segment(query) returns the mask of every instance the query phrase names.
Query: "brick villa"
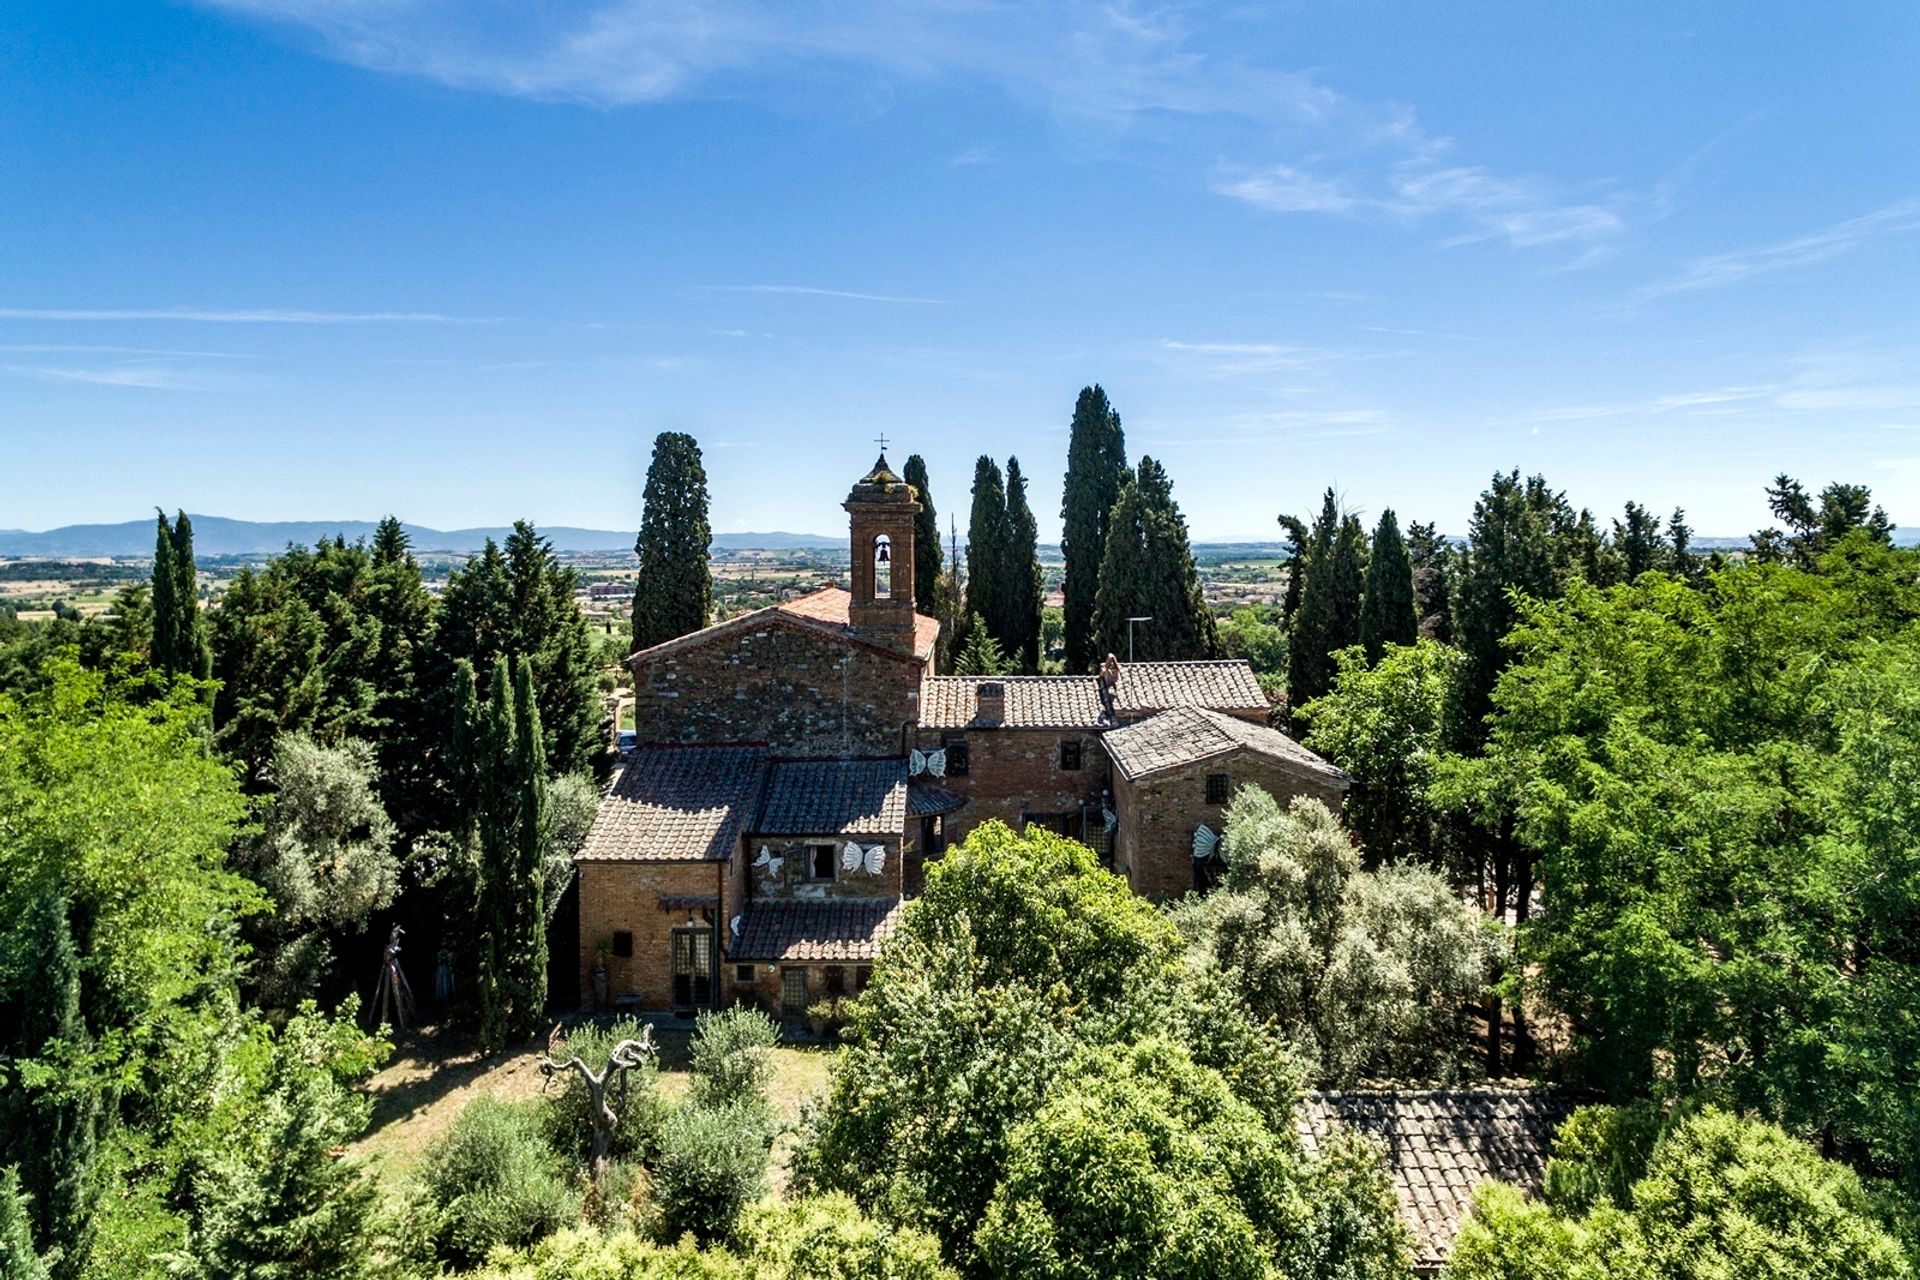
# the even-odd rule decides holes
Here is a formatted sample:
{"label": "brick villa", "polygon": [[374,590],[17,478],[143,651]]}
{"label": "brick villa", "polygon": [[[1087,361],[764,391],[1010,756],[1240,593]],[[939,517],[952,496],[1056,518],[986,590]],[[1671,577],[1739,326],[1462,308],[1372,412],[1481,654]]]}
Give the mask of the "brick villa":
{"label": "brick villa", "polygon": [[645,1010],[687,1013],[741,999],[791,1017],[820,997],[858,991],[905,901],[922,888],[926,865],[978,823],[996,818],[1015,828],[1042,827],[1085,841],[1141,894],[1158,900],[1209,887],[1225,864],[1214,843],[1231,790],[1252,783],[1284,799],[1309,794],[1337,806],[1347,785],[1343,774],[1267,723],[1269,705],[1245,661],[1119,663],[1110,657],[1098,675],[970,678],[942,675],[933,668],[940,623],[913,610],[915,491],[880,461],[848,494],[853,590],[827,588],[632,654],[637,746],[611,785],[578,856],[581,991],[592,992],[590,970],[604,949],[611,997]]}

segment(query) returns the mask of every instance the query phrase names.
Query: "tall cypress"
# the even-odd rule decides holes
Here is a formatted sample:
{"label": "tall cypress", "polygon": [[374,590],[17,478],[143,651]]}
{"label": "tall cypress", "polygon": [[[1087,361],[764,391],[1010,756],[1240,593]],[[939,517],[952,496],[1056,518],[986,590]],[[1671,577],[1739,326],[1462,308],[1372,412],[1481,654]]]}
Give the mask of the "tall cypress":
{"label": "tall cypress", "polygon": [[513,702],[513,684],[507,660],[495,661],[483,722],[476,773],[475,829],[477,834],[480,946],[479,1000],[481,1042],[490,1049],[504,1044],[513,1031],[513,949],[516,937],[514,900],[518,845],[517,809],[521,792],[514,772],[516,719]]}
{"label": "tall cypress", "polygon": [[635,649],[645,649],[707,626],[712,612],[712,583],[709,563],[711,540],[707,483],[701,452],[693,436],[669,431],[657,436],[644,488],[642,523],[634,546],[639,564],[632,614],[632,636]]}
{"label": "tall cypress", "polygon": [[1390,508],[1383,512],[1374,533],[1365,576],[1359,636],[1371,662],[1378,662],[1386,645],[1411,645],[1418,635],[1418,613],[1415,598],[1412,560],[1400,530],[1395,512]]}
{"label": "tall cypress", "polygon": [[939,579],[943,569],[943,556],[935,506],[930,494],[930,485],[925,462],[921,455],[913,454],[906,459],[902,477],[916,492],[921,508],[915,519],[914,548],[914,589],[916,610],[924,614],[939,616]]}
{"label": "tall cypress", "polygon": [[1288,553],[1286,584],[1282,610],[1282,622],[1289,625],[1298,607],[1303,581],[1303,574],[1311,537],[1307,525],[1298,516],[1283,514],[1277,518],[1286,535],[1285,543]]}
{"label": "tall cypress", "polygon": [[1299,600],[1289,620],[1287,686],[1289,708],[1296,709],[1325,693],[1331,684],[1332,670],[1331,654],[1338,647],[1337,594],[1333,583],[1334,549],[1342,521],[1336,496],[1330,487],[1323,494],[1323,504],[1296,559],[1299,564]]}
{"label": "tall cypress", "polygon": [[1080,391],[1072,419],[1062,509],[1063,531],[1061,547],[1065,563],[1064,590],[1064,638],[1067,672],[1077,674],[1092,670],[1104,652],[1096,640],[1094,619],[1110,517],[1129,474],[1121,419],[1097,383]]}
{"label": "tall cypress", "polygon": [[1044,592],[1044,580],[1037,553],[1037,521],[1027,499],[1027,485],[1016,457],[1009,457],[1006,474],[1008,607],[1007,630],[1010,640],[1007,652],[1020,671],[1031,674],[1038,671]]}
{"label": "tall cypress", "polygon": [[179,612],[176,602],[178,580],[174,568],[173,540],[169,523],[163,511],[157,510],[157,528],[151,580],[151,601],[153,613],[151,657],[152,665],[168,675],[177,674]]}
{"label": "tall cypress", "polygon": [[1012,588],[1008,566],[1010,538],[1005,485],[1000,467],[991,456],[983,455],[977,459],[972,494],[966,560],[965,609],[980,617],[1004,654],[1018,651],[1005,629],[1009,614],[1008,597]]}
{"label": "tall cypress", "polygon": [[548,956],[544,897],[546,836],[546,765],[538,704],[529,660],[521,656],[514,665],[514,737],[511,767],[516,792],[514,857],[512,874],[513,942],[510,964],[514,1033],[527,1037],[544,1028]]}
{"label": "tall cypress", "polygon": [[[1190,660],[1212,657],[1218,650],[1217,624],[1203,597],[1185,520],[1173,498],[1171,480],[1159,462],[1143,455],[1133,479],[1124,486],[1112,510],[1096,602],[1093,637],[1097,652],[1126,656],[1131,650],[1138,661]],[[1152,618],[1138,625],[1129,638],[1128,618]]]}
{"label": "tall cypress", "polygon": [[176,607],[179,612],[178,637],[180,670],[202,680],[210,678],[212,667],[211,645],[198,608],[197,569],[190,520],[184,512],[177,512],[173,532],[173,569],[176,576]]}
{"label": "tall cypress", "polygon": [[389,515],[378,524],[372,543],[365,610],[379,627],[370,676],[374,689],[373,723],[380,764],[379,785],[383,804],[402,829],[415,834],[425,829],[426,815],[432,811],[432,767],[439,734],[422,697],[422,666],[427,660],[432,638],[433,608],[407,534],[398,519]]}
{"label": "tall cypress", "polygon": [[33,976],[21,1003],[19,1024],[13,1035],[12,1056],[41,1060],[55,1070],[51,1083],[30,1089],[15,1085],[7,1099],[10,1158],[18,1157],[22,1187],[30,1199],[29,1213],[39,1252],[49,1258],[55,1280],[68,1280],[84,1273],[93,1238],[94,1174],[99,1109],[96,1095],[83,1079],[73,1077],[67,1064],[85,1052],[89,1037],[82,1015],[80,976],[65,899],[46,893],[34,903],[33,951],[24,970]]}

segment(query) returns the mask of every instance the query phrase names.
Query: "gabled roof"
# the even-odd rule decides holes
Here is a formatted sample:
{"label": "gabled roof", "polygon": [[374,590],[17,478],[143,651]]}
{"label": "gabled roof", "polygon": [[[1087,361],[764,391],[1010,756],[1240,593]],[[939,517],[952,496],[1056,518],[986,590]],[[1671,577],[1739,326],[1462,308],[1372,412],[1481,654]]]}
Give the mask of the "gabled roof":
{"label": "gabled roof", "polygon": [[843,835],[902,836],[907,812],[907,765],[903,759],[882,760],[781,760],[769,764],[760,811],[748,828],[755,835]]}
{"label": "gabled roof", "polygon": [[1116,769],[1130,780],[1242,751],[1251,752],[1341,788],[1348,784],[1344,773],[1279,730],[1203,708],[1178,707],[1109,732],[1102,741]]}
{"label": "gabled roof", "polygon": [[[1105,729],[1134,718],[1175,707],[1204,707],[1222,711],[1265,715],[1270,705],[1251,669],[1244,659],[1121,664],[1109,707],[1097,676],[1040,676],[928,677],[922,681],[920,725],[926,729],[1003,728]],[[1002,685],[1004,708],[1000,720],[983,719],[979,711],[978,686],[994,683]]]}
{"label": "gabled roof", "polygon": [[755,610],[629,655],[625,663],[630,669],[740,634],[773,626],[783,626],[836,640],[858,644],[905,661],[924,663],[930,658],[939,633],[939,620],[916,613],[914,653],[910,656],[853,630],[850,619],[851,593],[839,587],[827,587],[794,599]]}
{"label": "gabled roof", "polygon": [[1385,1144],[1400,1216],[1415,1238],[1417,1267],[1427,1271],[1443,1266],[1469,1210],[1474,1188],[1484,1180],[1499,1180],[1533,1193],[1539,1189],[1554,1136],[1572,1107],[1567,1097],[1551,1090],[1529,1087],[1484,1087],[1407,1090],[1365,1089],[1306,1093],[1296,1123],[1307,1150],[1316,1151],[1338,1126],[1370,1134]]}
{"label": "gabled roof", "polygon": [[758,902],[748,906],[742,915],[740,932],[732,941],[728,954],[729,961],[796,962],[871,962],[895,928],[903,904],[900,900],[827,899],[803,901]]}
{"label": "gabled roof", "polygon": [[648,746],[635,749],[603,800],[575,861],[725,860],[735,848],[744,817],[756,808],[765,772],[766,749],[758,746]]}
{"label": "gabled roof", "polygon": [[968,802],[965,796],[922,780],[910,781],[908,792],[908,813],[910,817],[936,816],[954,812],[965,806]]}

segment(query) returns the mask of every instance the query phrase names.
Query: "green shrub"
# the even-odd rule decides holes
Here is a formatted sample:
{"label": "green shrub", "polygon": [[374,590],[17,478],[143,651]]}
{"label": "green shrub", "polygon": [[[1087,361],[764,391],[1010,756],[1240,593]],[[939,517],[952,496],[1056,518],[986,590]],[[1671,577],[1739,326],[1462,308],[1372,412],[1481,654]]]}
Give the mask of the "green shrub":
{"label": "green shrub", "polygon": [[671,1112],[661,1134],[660,1147],[652,1169],[654,1202],[659,1213],[661,1234],[670,1241],[689,1233],[702,1244],[729,1237],[742,1210],[764,1192],[772,1129],[765,1102],[750,1097],[725,1107],[705,1106],[690,1100]]}
{"label": "green shrub", "polygon": [[7,1280],[47,1280],[48,1272],[44,1263],[34,1250],[29,1223],[29,1208],[16,1170],[10,1166],[0,1171],[0,1276]]}
{"label": "green shrub", "polygon": [[723,1107],[750,1097],[763,1097],[773,1075],[771,1051],[778,1039],[778,1027],[760,1010],[739,1005],[724,1011],[702,1013],[698,1019],[690,1050],[693,1100],[706,1107]]}
{"label": "green shrub", "polygon": [[446,1135],[428,1149],[423,1179],[431,1219],[429,1231],[436,1254],[444,1261],[466,1268],[479,1263],[495,1245],[525,1246],[577,1219],[580,1195],[548,1141],[547,1124],[538,1104],[505,1102],[483,1097],[467,1105]]}
{"label": "green shrub", "polygon": [[[609,1153],[612,1160],[650,1160],[657,1148],[659,1134],[670,1107],[659,1091],[657,1058],[649,1058],[644,1066],[628,1070],[607,1091],[607,1103],[619,1120],[612,1133]],[[556,1076],[545,1098],[549,1134],[555,1149],[583,1168],[591,1153],[592,1141],[588,1087],[575,1071]],[[582,1024],[570,1030],[564,1045],[554,1056],[562,1060],[576,1056],[597,1073],[605,1068],[613,1048],[623,1041],[640,1039],[642,1025],[629,1015],[606,1025]]]}
{"label": "green shrub", "polygon": [[754,1274],[798,1280],[954,1280],[954,1273],[941,1260],[938,1242],[926,1232],[894,1226],[866,1217],[852,1198],[837,1194],[756,1206],[748,1211],[737,1229],[737,1248],[754,1266]]}

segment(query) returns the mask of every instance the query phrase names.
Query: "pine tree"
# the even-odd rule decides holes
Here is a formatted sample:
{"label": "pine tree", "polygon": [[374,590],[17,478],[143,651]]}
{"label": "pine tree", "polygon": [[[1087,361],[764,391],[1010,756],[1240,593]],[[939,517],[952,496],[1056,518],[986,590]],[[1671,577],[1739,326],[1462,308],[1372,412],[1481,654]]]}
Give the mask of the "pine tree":
{"label": "pine tree", "polygon": [[1438,535],[1435,523],[1416,523],[1409,524],[1406,542],[1413,570],[1419,635],[1448,644],[1451,638],[1451,591],[1453,568],[1453,550],[1445,538]]}
{"label": "pine tree", "polygon": [[1676,506],[1669,520],[1667,528],[1668,571],[1691,580],[1698,576],[1699,570],[1698,558],[1691,550],[1693,531],[1685,522],[1685,511]]}
{"label": "pine tree", "polygon": [[634,545],[639,564],[632,614],[632,634],[635,650],[645,649],[707,626],[712,612],[712,585],[709,561],[711,541],[708,492],[701,451],[691,434],[668,432],[657,436],[644,488],[642,525]]}
{"label": "pine tree", "polygon": [[1387,645],[1411,645],[1417,637],[1419,620],[1415,597],[1412,559],[1400,530],[1395,512],[1390,508],[1382,513],[1373,536],[1371,554],[1367,562],[1359,636],[1371,662],[1378,662]]}
{"label": "pine tree", "polygon": [[[1161,464],[1143,454],[1134,478],[1123,488],[1111,514],[1094,616],[1096,649],[1103,653],[1132,654],[1139,661],[1191,660],[1212,657],[1218,652],[1217,626],[1201,590],[1184,517],[1173,500],[1171,481]],[[1138,624],[1130,641],[1128,618],[1149,616],[1153,621]]]}
{"label": "pine tree", "polygon": [[1129,476],[1121,418],[1111,406],[1103,389],[1098,384],[1082,389],[1073,414],[1062,510],[1065,575],[1063,580],[1066,670],[1075,674],[1091,671],[1104,653],[1096,640],[1094,619],[1111,513]]}
{"label": "pine tree", "polygon": [[1007,653],[1019,671],[1031,674],[1038,671],[1044,591],[1044,580],[1037,553],[1037,522],[1027,498],[1027,486],[1016,457],[1010,457],[1006,471],[1008,544],[1006,564],[1008,590]]}
{"label": "pine tree", "polygon": [[1476,754],[1485,739],[1493,685],[1510,657],[1504,643],[1518,616],[1510,592],[1517,591],[1541,600],[1559,597],[1566,571],[1560,566],[1570,558],[1557,546],[1570,522],[1564,498],[1548,489],[1544,477],[1534,476],[1522,482],[1517,471],[1496,474],[1474,509],[1454,603],[1454,633],[1466,659],[1457,691],[1458,704],[1451,735],[1458,750]]}
{"label": "pine tree", "polygon": [[1629,501],[1625,505],[1625,521],[1615,521],[1613,527],[1614,546],[1621,559],[1624,581],[1636,581],[1642,574],[1661,568],[1668,558],[1668,547],[1657,516],[1635,502]]}
{"label": "pine tree", "polygon": [[1010,541],[1005,484],[999,466],[990,456],[982,455],[976,463],[966,556],[966,608],[970,615],[978,616],[1004,653],[1011,653],[1014,647],[1006,630],[1012,586],[1008,566]]}
{"label": "pine tree", "polygon": [[1007,674],[1010,665],[998,644],[988,631],[983,620],[976,614],[969,619],[965,638],[954,659],[953,674],[961,676],[989,676]]}
{"label": "pine tree", "polygon": [[17,1159],[37,1245],[56,1280],[68,1280],[84,1273],[93,1238],[94,1178],[99,1105],[90,1084],[70,1065],[86,1051],[90,1038],[82,1016],[80,975],[65,900],[47,893],[34,902],[33,952],[23,970],[33,976],[20,1003],[18,1027],[10,1037],[12,1057],[39,1060],[54,1073],[51,1082],[31,1089],[15,1085],[6,1097],[8,1157]]}
{"label": "pine tree", "polygon": [[902,478],[914,488],[922,509],[915,517],[914,554],[915,607],[919,613],[939,617],[939,580],[943,570],[943,556],[935,506],[931,497],[926,464],[920,454],[913,454],[906,459]]}

